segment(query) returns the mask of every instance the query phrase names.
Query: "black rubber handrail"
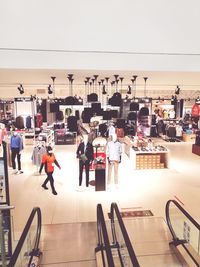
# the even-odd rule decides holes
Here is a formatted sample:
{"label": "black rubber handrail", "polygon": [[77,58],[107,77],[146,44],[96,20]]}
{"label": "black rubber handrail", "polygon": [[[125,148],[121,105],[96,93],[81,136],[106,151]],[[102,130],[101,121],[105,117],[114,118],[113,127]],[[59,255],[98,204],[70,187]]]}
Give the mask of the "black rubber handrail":
{"label": "black rubber handrail", "polygon": [[[107,262],[109,267],[113,267],[115,266],[114,264],[111,248],[107,231],[106,226],[105,220],[101,204],[98,204],[97,207],[97,223],[98,241],[98,249],[99,247],[101,251],[104,249],[106,253]],[[105,261],[103,252],[102,251],[102,255],[103,265],[104,267],[108,265],[105,264]]]}
{"label": "black rubber handrail", "polygon": [[193,256],[189,250],[186,246],[187,242],[186,240],[180,240],[177,236],[172,226],[172,224],[170,218],[170,204],[173,203],[186,217],[200,232],[200,226],[198,222],[175,200],[168,200],[166,204],[165,211],[167,224],[172,235],[173,241],[172,243],[176,246],[178,245],[182,245],[192,259],[196,265],[196,266],[200,266],[199,264]]}
{"label": "black rubber handrail", "polygon": [[120,228],[126,245],[129,255],[130,259],[132,263],[133,267],[138,267],[140,266],[137,259],[136,255],[133,248],[129,237],[125,226],[120,213],[119,210],[119,209],[116,203],[112,203],[111,206],[110,215],[111,213],[111,230],[112,228],[113,241],[114,243],[118,243],[117,238],[115,226],[115,215],[116,213],[117,220]]}
{"label": "black rubber handrail", "polygon": [[8,265],[8,267],[14,267],[20,254],[20,253],[25,241],[30,229],[35,216],[37,216],[37,221],[36,236],[35,243],[33,248],[31,252],[32,252],[32,256],[38,251],[40,239],[41,234],[41,230],[42,220],[41,211],[39,207],[35,207],[32,211],[25,226],[20,238],[13,254]]}

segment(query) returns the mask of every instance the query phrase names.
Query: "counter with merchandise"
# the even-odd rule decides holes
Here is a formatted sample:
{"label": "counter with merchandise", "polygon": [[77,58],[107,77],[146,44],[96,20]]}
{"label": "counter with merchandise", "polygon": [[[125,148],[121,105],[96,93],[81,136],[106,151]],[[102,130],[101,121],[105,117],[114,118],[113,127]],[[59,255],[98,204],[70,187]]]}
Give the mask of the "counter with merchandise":
{"label": "counter with merchandise", "polygon": [[169,150],[165,147],[161,145],[154,145],[151,141],[149,144],[148,139],[146,139],[138,140],[138,139],[131,137],[125,137],[124,143],[125,143],[124,151],[129,158],[131,163],[131,167],[132,165],[134,169],[161,169],[168,168],[169,166]]}

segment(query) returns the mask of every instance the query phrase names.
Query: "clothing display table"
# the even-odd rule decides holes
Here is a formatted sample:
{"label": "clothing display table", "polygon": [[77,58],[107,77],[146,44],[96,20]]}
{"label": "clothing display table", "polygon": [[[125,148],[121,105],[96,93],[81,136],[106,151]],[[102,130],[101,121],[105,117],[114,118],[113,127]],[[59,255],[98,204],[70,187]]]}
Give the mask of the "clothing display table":
{"label": "clothing display table", "polygon": [[158,147],[148,151],[138,150],[134,150],[133,147],[130,151],[130,160],[132,165],[134,169],[161,169],[168,168],[168,156],[169,152],[166,148],[162,146],[158,146]]}

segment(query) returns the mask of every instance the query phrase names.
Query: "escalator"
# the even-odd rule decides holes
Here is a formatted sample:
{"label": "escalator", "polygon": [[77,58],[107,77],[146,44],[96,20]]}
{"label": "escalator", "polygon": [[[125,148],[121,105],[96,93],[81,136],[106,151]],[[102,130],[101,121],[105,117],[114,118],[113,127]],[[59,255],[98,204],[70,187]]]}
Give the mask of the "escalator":
{"label": "escalator", "polygon": [[4,265],[10,267],[25,267],[23,266],[29,267],[34,266],[34,267],[38,266],[39,262],[40,254],[39,246],[41,233],[41,229],[42,221],[41,212],[40,208],[36,207],[32,211],[28,219],[20,238],[13,253],[8,265]]}
{"label": "escalator", "polygon": [[[97,222],[56,225],[43,226],[43,232],[46,227],[50,233],[49,237],[54,248],[49,254],[47,249],[43,256],[43,266],[62,266],[62,264],[83,267],[87,266],[108,267],[178,267],[182,266],[187,267],[193,266],[200,267],[200,225],[176,200],[169,200],[166,205],[166,221],[160,217],[153,217],[131,218],[122,219],[119,209],[116,203],[111,204],[109,220],[105,220],[103,210],[100,203],[97,207]],[[43,235],[42,245],[40,240],[41,232],[41,212],[39,208],[34,208],[31,213],[20,238],[8,264],[0,266],[17,267],[27,267],[38,266],[40,256],[39,243],[43,248],[46,247],[45,242],[48,242],[47,235]],[[94,255],[94,247],[96,243],[96,238],[95,231],[97,225],[97,245],[95,249],[96,262]],[[63,242],[69,246],[58,245]],[[52,262],[50,258],[53,252],[53,258]],[[70,253],[66,253],[67,246]],[[53,242],[56,237],[57,243]]]}
{"label": "escalator", "polygon": [[[127,266],[138,267],[175,267],[184,266],[184,267],[195,266],[200,267],[200,226],[184,208],[175,200],[169,200],[166,205],[166,221],[160,217],[127,218],[122,220],[122,218],[116,203],[111,203],[110,216],[110,220],[105,222],[102,208],[99,203],[97,207],[97,220],[98,244],[95,250],[96,254],[97,266],[110,267],[123,267]],[[108,264],[108,257],[110,261]]]}

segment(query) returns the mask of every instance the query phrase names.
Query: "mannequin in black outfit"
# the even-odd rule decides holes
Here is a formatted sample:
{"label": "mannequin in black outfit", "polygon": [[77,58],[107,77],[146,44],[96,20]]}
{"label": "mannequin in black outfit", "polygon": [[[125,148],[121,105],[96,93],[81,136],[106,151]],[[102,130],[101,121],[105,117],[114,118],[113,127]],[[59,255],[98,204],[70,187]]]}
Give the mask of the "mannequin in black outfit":
{"label": "mannequin in black outfit", "polygon": [[93,148],[92,144],[88,142],[88,135],[84,134],[86,135],[83,135],[83,142],[80,143],[77,150],[76,155],[77,153],[77,158],[79,158],[79,186],[83,185],[82,184],[82,179],[83,169],[85,165],[86,179],[86,187],[90,186],[89,185],[89,167],[91,163],[93,160]]}

